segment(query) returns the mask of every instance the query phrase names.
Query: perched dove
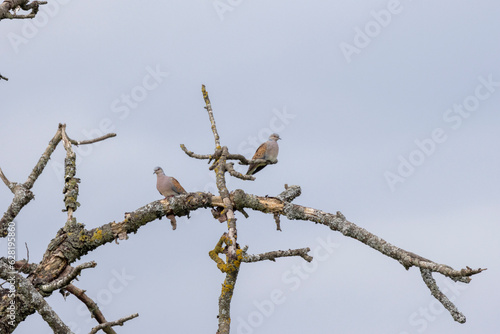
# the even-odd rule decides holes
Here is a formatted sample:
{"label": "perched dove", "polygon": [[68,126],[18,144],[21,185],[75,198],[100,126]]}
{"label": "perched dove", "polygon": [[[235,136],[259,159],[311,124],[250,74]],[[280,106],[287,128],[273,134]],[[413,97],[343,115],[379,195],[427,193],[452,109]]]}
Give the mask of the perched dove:
{"label": "perched dove", "polygon": [[[274,162],[277,158],[279,150],[279,147],[277,141],[281,139],[278,134],[274,133],[270,135],[270,136],[268,141],[260,145],[253,156],[252,160],[258,159],[262,159]],[[251,163],[247,172],[246,175],[252,175],[258,172],[264,168],[267,164],[259,163],[261,164],[255,163]]]}
{"label": "perched dove", "polygon": [[174,177],[166,176],[162,168],[160,167],[155,167],[154,172],[157,176],[157,184],[156,186],[161,195],[165,196],[165,198],[176,195],[188,193],[185,190]]}

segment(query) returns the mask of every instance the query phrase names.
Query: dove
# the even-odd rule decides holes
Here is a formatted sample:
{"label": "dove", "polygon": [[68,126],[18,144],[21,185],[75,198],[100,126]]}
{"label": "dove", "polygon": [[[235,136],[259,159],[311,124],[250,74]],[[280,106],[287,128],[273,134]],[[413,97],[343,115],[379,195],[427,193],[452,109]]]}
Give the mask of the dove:
{"label": "dove", "polygon": [[[261,144],[256,151],[252,159],[253,160],[258,159],[262,159],[270,161],[275,162],[277,159],[279,148],[277,141],[281,139],[278,134],[274,133],[270,135],[269,140]],[[267,165],[264,163],[251,163],[247,172],[246,175],[252,175],[258,172],[263,169]]]}
{"label": "dove", "polygon": [[165,196],[165,198],[178,195],[187,193],[185,190],[174,177],[166,176],[162,168],[160,167],[155,167],[154,172],[157,176],[157,184],[156,186],[161,195]]}

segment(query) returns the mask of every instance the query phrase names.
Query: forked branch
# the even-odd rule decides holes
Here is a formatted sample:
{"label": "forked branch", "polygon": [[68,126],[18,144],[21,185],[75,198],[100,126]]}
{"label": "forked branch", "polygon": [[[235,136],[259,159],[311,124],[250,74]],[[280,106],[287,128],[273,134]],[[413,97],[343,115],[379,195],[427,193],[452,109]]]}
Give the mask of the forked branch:
{"label": "forked branch", "polygon": [[[89,311],[91,315],[91,317],[96,319],[99,324],[104,324],[108,322],[100,310],[98,306],[91,298],[86,295],[85,290],[80,289],[73,285],[74,284],[70,284],[63,289],[72,294],[85,304]],[[101,329],[107,334],[117,334],[112,327],[105,327]]]}

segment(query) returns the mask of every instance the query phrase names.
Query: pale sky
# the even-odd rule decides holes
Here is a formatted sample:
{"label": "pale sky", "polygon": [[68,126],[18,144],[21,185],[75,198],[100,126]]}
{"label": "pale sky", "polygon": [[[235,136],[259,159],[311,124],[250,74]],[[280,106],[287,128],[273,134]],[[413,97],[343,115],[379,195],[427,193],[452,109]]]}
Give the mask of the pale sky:
{"label": "pale sky", "polygon": [[[180,144],[199,154],[213,153],[214,143],[200,88],[206,84],[223,145],[250,158],[257,147],[273,131],[281,136],[278,164],[264,168],[253,182],[231,179],[227,187],[263,196],[280,194],[286,184],[301,185],[303,194],[293,202],[333,213],[340,210],[347,219],[397,246],[455,268],[489,268],[464,286],[434,274],[441,288],[467,318],[466,324],[457,324],[430,294],[416,267],[406,271],[399,263],[352,239],[310,222],[281,220],[282,232],[277,232],[272,216],[250,211],[248,220],[238,214],[238,242],[252,253],[309,246],[315,259],[310,265],[299,257],[242,265],[231,306],[232,334],[309,333],[321,334],[356,333],[392,334],[499,333],[499,225],[500,113],[500,2],[442,1],[438,3],[415,1],[261,1],[225,0],[149,2],[145,6],[126,0],[120,2],[49,0],[35,20],[0,21],[0,73],[10,81],[0,81],[0,167],[11,181],[24,182],[61,123],[66,123],[69,136],[79,141],[113,131],[118,136],[95,145],[78,147],[79,207],[74,216],[89,229],[114,221],[122,221],[125,213],[162,198],[155,188],[154,166],[162,166],[167,175],[175,176],[187,191],[216,191],[214,177],[205,161],[190,159],[179,149]],[[151,222],[125,241],[102,246],[74,264],[95,260],[97,268],[84,270],[76,284],[94,298],[109,321],[138,312],[141,316],[115,329],[119,333],[216,333],[218,300],[224,276],[208,256],[227,226],[214,221],[209,210],[200,210],[180,219],[174,232],[167,219]],[[64,223],[61,168],[66,154],[61,144],[32,190],[36,197],[16,217],[19,259],[26,256],[24,242],[28,244],[31,262],[39,262],[49,242]],[[64,300],[57,291],[47,300],[76,334],[88,333],[96,323],[73,295]],[[52,333],[40,316],[34,313],[14,333]],[[5,212],[12,199],[12,193],[1,183],[0,204]],[[0,249],[7,250],[5,239],[1,239]]]}

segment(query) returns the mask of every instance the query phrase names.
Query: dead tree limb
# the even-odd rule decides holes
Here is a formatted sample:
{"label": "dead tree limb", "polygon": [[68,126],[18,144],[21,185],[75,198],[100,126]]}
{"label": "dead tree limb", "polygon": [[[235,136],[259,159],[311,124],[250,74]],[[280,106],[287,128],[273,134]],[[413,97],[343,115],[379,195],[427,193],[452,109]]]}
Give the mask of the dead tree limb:
{"label": "dead tree limb", "polygon": [[[68,219],[49,244],[41,262],[37,264],[30,264],[28,260],[15,261],[11,259],[0,259],[0,279],[13,280],[18,288],[14,296],[17,307],[13,319],[9,319],[9,298],[2,298],[11,292],[0,286],[0,326],[11,321],[12,325],[0,327],[2,332],[11,333],[21,321],[37,310],[57,333],[71,333],[43,299],[53,290],[64,286],[84,300],[83,295],[69,284],[76,275],[71,265],[84,255],[107,243],[128,238],[129,233],[136,233],[141,226],[165,216],[183,216],[194,210],[205,208],[214,209],[216,219],[227,224],[228,231],[222,235],[209,255],[226,276],[219,299],[219,319],[218,334],[230,334],[230,305],[241,262],[255,262],[289,256],[300,256],[307,261],[311,260],[308,248],[284,251],[280,250],[254,255],[246,255],[246,249],[240,249],[237,241],[236,210],[247,217],[246,208],[272,215],[279,229],[280,217],[323,225],[348,237],[355,239],[400,263],[407,270],[413,266],[420,268],[422,278],[432,293],[448,310],[456,321],[465,323],[465,318],[438,288],[432,276],[432,272],[439,273],[455,281],[469,283],[472,276],[486,270],[467,268],[456,270],[395,246],[349,221],[339,211],[335,214],[291,203],[302,193],[299,186],[285,186],[285,190],[275,197],[250,195],[239,189],[231,192],[227,189],[225,174],[241,178],[241,174],[234,171],[232,160],[243,160],[240,156],[230,154],[226,146],[221,146],[209,97],[203,85],[202,91],[215,140],[214,154],[201,155],[193,153],[181,146],[188,156],[199,159],[206,159],[213,162],[209,169],[215,172],[219,196],[201,192],[184,194],[152,202],[125,214],[124,221],[110,222],[89,230],[72,215],[77,208],[78,182],[75,177],[76,167],[75,156],[71,146],[95,142],[112,136],[108,135],[88,141],[77,142],[68,137],[65,126],[60,124],[57,132],[25,183],[21,184],[11,182],[0,168],[0,177],[4,183],[15,195],[12,203],[0,221],[0,231],[3,236],[7,235],[8,227],[19,212],[34,196],[30,190],[38,177],[42,172],[57,144],[62,140],[67,154],[65,161],[65,207],[68,212]],[[107,322],[102,316],[93,332],[106,328],[106,333],[113,333],[110,326],[121,324],[137,315],[133,315],[113,322]],[[18,272],[29,273],[25,279]],[[86,307],[93,308],[92,304],[87,300]],[[91,310],[92,315],[99,313]],[[225,261],[220,257],[225,254]]]}
{"label": "dead tree limb", "polygon": [[441,292],[435,280],[432,276],[432,271],[429,269],[420,268],[422,278],[434,297],[449,311],[454,320],[460,323],[465,323],[466,319],[464,315],[460,312],[458,310],[454,304]]}
{"label": "dead tree limb", "polygon": [[38,288],[42,291],[46,293],[50,293],[55,290],[63,288],[70,284],[72,280],[73,280],[80,274],[83,269],[92,268],[96,267],[97,263],[93,261],[85,263],[79,265],[74,268],[71,268],[70,272],[62,277],[51,282],[47,284],[42,285]]}
{"label": "dead tree limb", "polygon": [[136,313],[120,319],[117,319],[119,320],[104,323],[97,326],[92,329],[89,334],[94,334],[98,332],[100,329],[105,330],[106,328],[110,328],[113,326],[123,326],[124,322],[128,321],[135,318],[139,316],[139,315],[140,314]]}
{"label": "dead tree limb", "polygon": [[275,258],[284,257],[299,256],[308,262],[312,262],[313,258],[307,254],[310,250],[310,248],[304,248],[291,250],[282,251],[284,250],[273,251],[260,254],[246,254],[247,246],[243,250],[244,254],[242,258],[242,262],[248,262],[246,263],[268,260],[275,262]]}
{"label": "dead tree limb", "polygon": [[[39,6],[47,4],[47,1],[38,1],[18,0],[4,0],[0,5],[0,20],[7,19],[31,19],[35,17],[39,10]],[[16,12],[21,9],[24,11],[31,11],[30,13],[25,15],[20,15]]]}
{"label": "dead tree limb", "polygon": [[0,220],[0,237],[4,237],[7,236],[7,227],[15,218],[23,207],[27,204],[34,198],[34,194],[30,190],[33,186],[34,183],[43,171],[49,160],[51,155],[62,138],[61,133],[61,124],[52,139],[51,139],[47,148],[32,171],[25,183],[20,184],[8,181],[0,167],[0,175],[2,175],[2,179],[7,186],[14,194],[14,198],[11,204]]}
{"label": "dead tree limb", "polygon": [[65,160],[65,175],[64,179],[65,183],[63,190],[65,206],[65,210],[64,208],[63,211],[67,211],[68,215],[67,221],[68,223],[73,220],[73,212],[76,211],[80,203],[77,202],[79,191],[78,182],[79,184],[81,179],[75,178],[76,170],[76,155],[72,148],[72,144],[66,133],[66,126],[64,123],[61,127],[61,133],[62,137],[63,145],[67,153]]}
{"label": "dead tree limb", "polygon": [[[5,298],[6,299],[10,299],[9,305],[15,305],[15,307],[29,306],[38,312],[55,333],[68,334],[74,334],[64,323],[49,305],[44,298],[31,283],[28,279],[17,273],[12,271],[8,264],[4,261],[0,261],[0,277],[8,282],[15,287],[15,298]],[[0,314],[5,312],[10,314],[6,317],[7,321],[0,322],[0,328],[2,333],[11,333],[15,327],[11,325],[24,320],[23,314],[16,312],[12,314],[8,311],[8,306],[4,308],[4,305],[0,305]],[[4,317],[2,314],[2,321]],[[12,318],[8,316],[12,315]]]}
{"label": "dead tree limb", "polygon": [[[66,286],[85,268],[94,267],[96,263],[88,263],[80,265],[75,268],[70,267],[68,261],[56,261],[61,258],[61,249],[57,249],[53,258],[45,257],[40,264],[29,264],[29,252],[27,260],[17,261],[11,256],[4,261],[9,267],[9,276],[4,272],[2,278],[7,277],[14,281],[19,288],[12,294],[6,289],[0,290],[2,296],[7,294],[11,298],[2,298],[0,305],[0,323],[7,324],[5,328],[1,328],[0,332],[11,333],[21,321],[37,310],[56,333],[71,333],[47,304],[44,298],[54,290]],[[78,195],[78,179],[74,178],[76,169],[76,156],[71,147],[71,140],[66,133],[66,128],[65,124],[59,124],[58,130],[52,139],[25,183],[21,184],[10,181],[0,168],[0,177],[4,183],[14,194],[14,199],[0,221],[0,233],[2,237],[9,236],[15,224],[14,219],[23,207],[33,199],[34,195],[30,190],[43,171],[47,163],[59,142],[63,141],[67,154],[65,161],[65,188],[64,188],[66,208],[68,212],[68,220],[63,228],[59,232],[75,229],[80,226],[73,217],[73,213],[78,205],[76,200]],[[52,268],[57,267],[52,273],[49,280],[43,280],[47,263]],[[16,302],[14,315],[8,312],[9,303]],[[59,244],[66,238],[62,232],[53,242]],[[91,143],[106,138],[100,137],[89,141],[79,142],[79,144]],[[28,279],[19,275],[18,272],[29,273]],[[110,134],[103,137],[109,138],[115,135]],[[66,246],[71,247],[68,243]]]}
{"label": "dead tree limb", "polygon": [[117,135],[114,133],[109,133],[97,138],[80,141],[77,141],[70,138],[68,138],[71,143],[72,144],[76,146],[82,145],[95,143],[110,138],[114,137]]}
{"label": "dead tree limb", "polygon": [[[91,298],[86,295],[85,290],[80,289],[72,284],[69,284],[63,289],[72,294],[86,305],[91,315],[91,317],[96,319],[99,324],[104,324],[108,322],[100,310],[98,306]],[[105,327],[101,329],[107,334],[117,334],[112,327]]]}
{"label": "dead tree limb", "polygon": [[[226,276],[219,299],[218,333],[223,334],[228,334],[230,329],[230,305],[239,270],[241,259],[241,251],[238,246],[237,241],[237,236],[236,219],[233,207],[233,203],[230,199],[225,179],[227,155],[229,154],[226,146],[221,148],[219,135],[217,129],[209,97],[204,85],[202,85],[202,93],[206,105],[205,108],[208,113],[215,142],[215,151],[222,149],[222,154],[216,158],[213,165],[216,175],[216,184],[223,203],[223,209],[222,213],[227,219],[228,232],[223,235],[218,243],[214,252],[218,255],[223,242],[226,246],[226,264],[218,263],[218,267]],[[214,156],[218,156],[217,152]]]}
{"label": "dead tree limb", "polygon": [[[7,236],[7,227],[19,213],[21,209],[33,199],[35,195],[30,191],[37,179],[41,174],[46,166],[52,154],[62,138],[63,128],[65,134],[65,125],[59,124],[58,129],[55,135],[49,142],[48,146],[42,155],[25,182],[23,183],[10,182],[0,167],[0,177],[6,185],[14,194],[14,198],[11,204],[0,220],[0,237],[4,237]],[[96,139],[78,142],[79,145],[81,145],[116,136],[116,134],[112,133]],[[78,205],[77,203],[73,203],[74,207]],[[66,136],[70,142],[71,140],[66,135]]]}

